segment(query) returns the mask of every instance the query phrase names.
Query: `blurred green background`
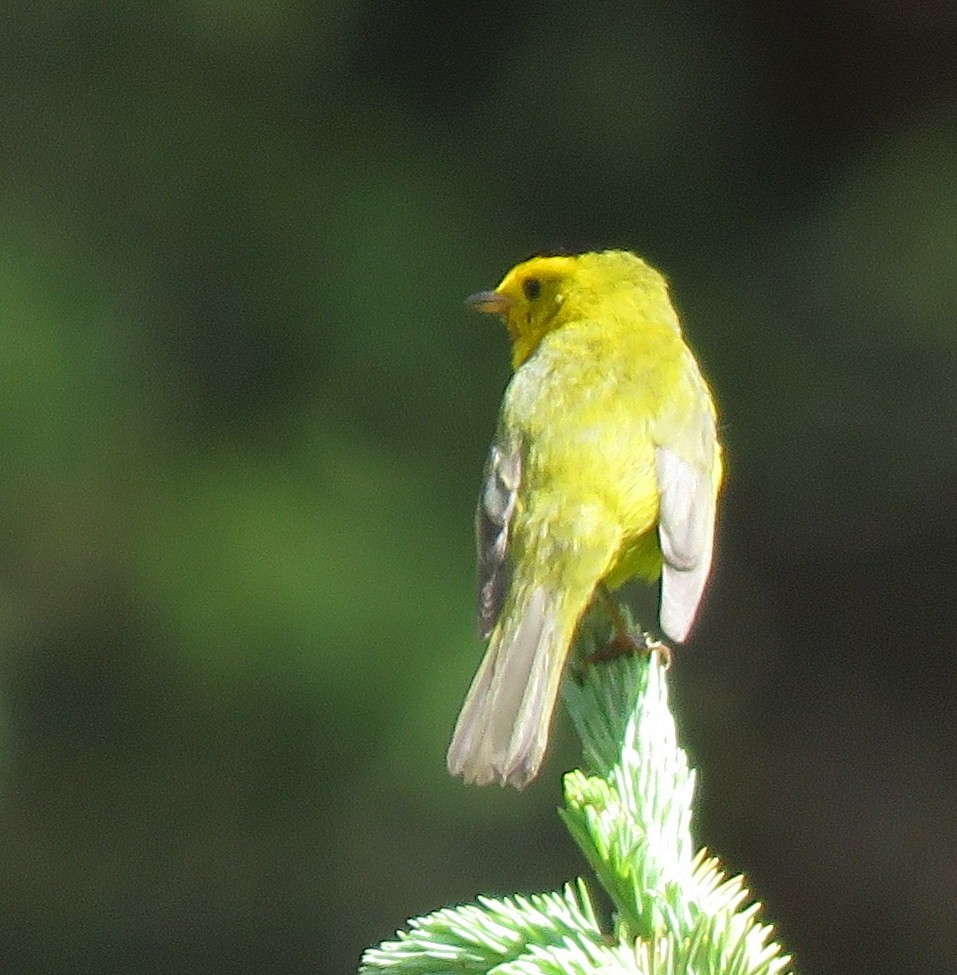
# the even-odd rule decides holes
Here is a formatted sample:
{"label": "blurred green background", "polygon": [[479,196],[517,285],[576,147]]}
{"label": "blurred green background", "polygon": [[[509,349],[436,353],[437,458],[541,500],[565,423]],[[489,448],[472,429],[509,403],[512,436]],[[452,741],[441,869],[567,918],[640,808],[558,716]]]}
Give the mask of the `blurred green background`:
{"label": "blurred green background", "polygon": [[466,788],[444,773],[447,737],[482,650],[474,629],[471,510],[509,365],[499,324],[467,313],[461,301],[533,250],[615,245],[636,249],[670,276],[677,305],[721,405],[730,466],[714,582],[694,641],[678,652],[671,678],[685,742],[699,770],[698,838],[747,875],[804,972],[953,972],[957,875],[957,609],[957,14],[952,3],[647,2],[637,4],[182,0],[161,4],[43,0],[0,8],[0,961],[5,972],[344,973],[409,916],[486,893],[553,888],[585,868],[553,814],[576,749],[563,718],[544,774],[523,794]]}

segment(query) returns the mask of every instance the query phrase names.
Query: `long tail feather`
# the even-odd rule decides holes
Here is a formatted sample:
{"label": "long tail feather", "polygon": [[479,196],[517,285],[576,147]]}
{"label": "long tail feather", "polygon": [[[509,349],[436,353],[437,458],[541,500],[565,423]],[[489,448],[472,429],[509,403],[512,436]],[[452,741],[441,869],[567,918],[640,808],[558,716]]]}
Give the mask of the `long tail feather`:
{"label": "long tail feather", "polygon": [[577,614],[564,612],[555,597],[539,586],[519,605],[504,613],[491,636],[486,655],[472,683],[456,725],[447,758],[450,774],[463,776],[466,782],[483,785],[495,782],[521,789],[536,776],[543,759],[564,665],[577,622]]}

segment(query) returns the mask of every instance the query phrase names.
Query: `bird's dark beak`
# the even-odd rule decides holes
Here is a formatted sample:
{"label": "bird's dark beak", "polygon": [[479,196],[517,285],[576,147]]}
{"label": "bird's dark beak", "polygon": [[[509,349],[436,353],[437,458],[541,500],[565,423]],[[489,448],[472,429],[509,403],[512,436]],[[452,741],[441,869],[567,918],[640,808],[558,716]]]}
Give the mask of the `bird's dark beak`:
{"label": "bird's dark beak", "polygon": [[494,290],[492,291],[482,291],[471,295],[464,301],[468,306],[480,312],[492,314],[507,315],[511,305],[511,300],[508,296]]}

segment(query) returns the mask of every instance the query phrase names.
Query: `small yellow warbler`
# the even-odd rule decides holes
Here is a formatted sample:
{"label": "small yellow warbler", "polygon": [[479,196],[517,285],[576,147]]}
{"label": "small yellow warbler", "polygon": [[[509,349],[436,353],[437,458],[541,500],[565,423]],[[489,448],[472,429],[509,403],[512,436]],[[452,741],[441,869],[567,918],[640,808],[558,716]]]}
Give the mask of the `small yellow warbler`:
{"label": "small yellow warbler", "polygon": [[470,306],[502,317],[511,338],[514,373],[503,398],[497,432],[488,456],[476,514],[479,578],[479,624],[489,646],[459,715],[448,754],[449,772],[479,785],[495,782],[522,788],[538,773],[563,670],[579,621],[598,591],[614,589],[634,576],[651,582],[661,577],[660,624],[667,637],[682,642],[691,628],[711,566],[717,496],[722,478],[722,452],[716,436],[716,413],[711,394],[685,342],[662,275],[630,252],[610,251],[569,256],[537,256],[511,269],[496,289],[470,296]]}

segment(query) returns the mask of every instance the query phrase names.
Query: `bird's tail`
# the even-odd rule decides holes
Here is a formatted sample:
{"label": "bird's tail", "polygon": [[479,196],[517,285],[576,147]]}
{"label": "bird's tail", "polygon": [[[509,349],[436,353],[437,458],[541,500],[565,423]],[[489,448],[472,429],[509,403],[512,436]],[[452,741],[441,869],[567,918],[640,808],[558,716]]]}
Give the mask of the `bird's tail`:
{"label": "bird's tail", "polygon": [[491,636],[485,656],[471,686],[459,716],[447,756],[449,772],[463,777],[467,783],[483,785],[495,782],[521,789],[537,775],[547,745],[549,728],[566,659],[582,607],[569,607],[562,598],[537,586],[524,598],[506,606]]}

